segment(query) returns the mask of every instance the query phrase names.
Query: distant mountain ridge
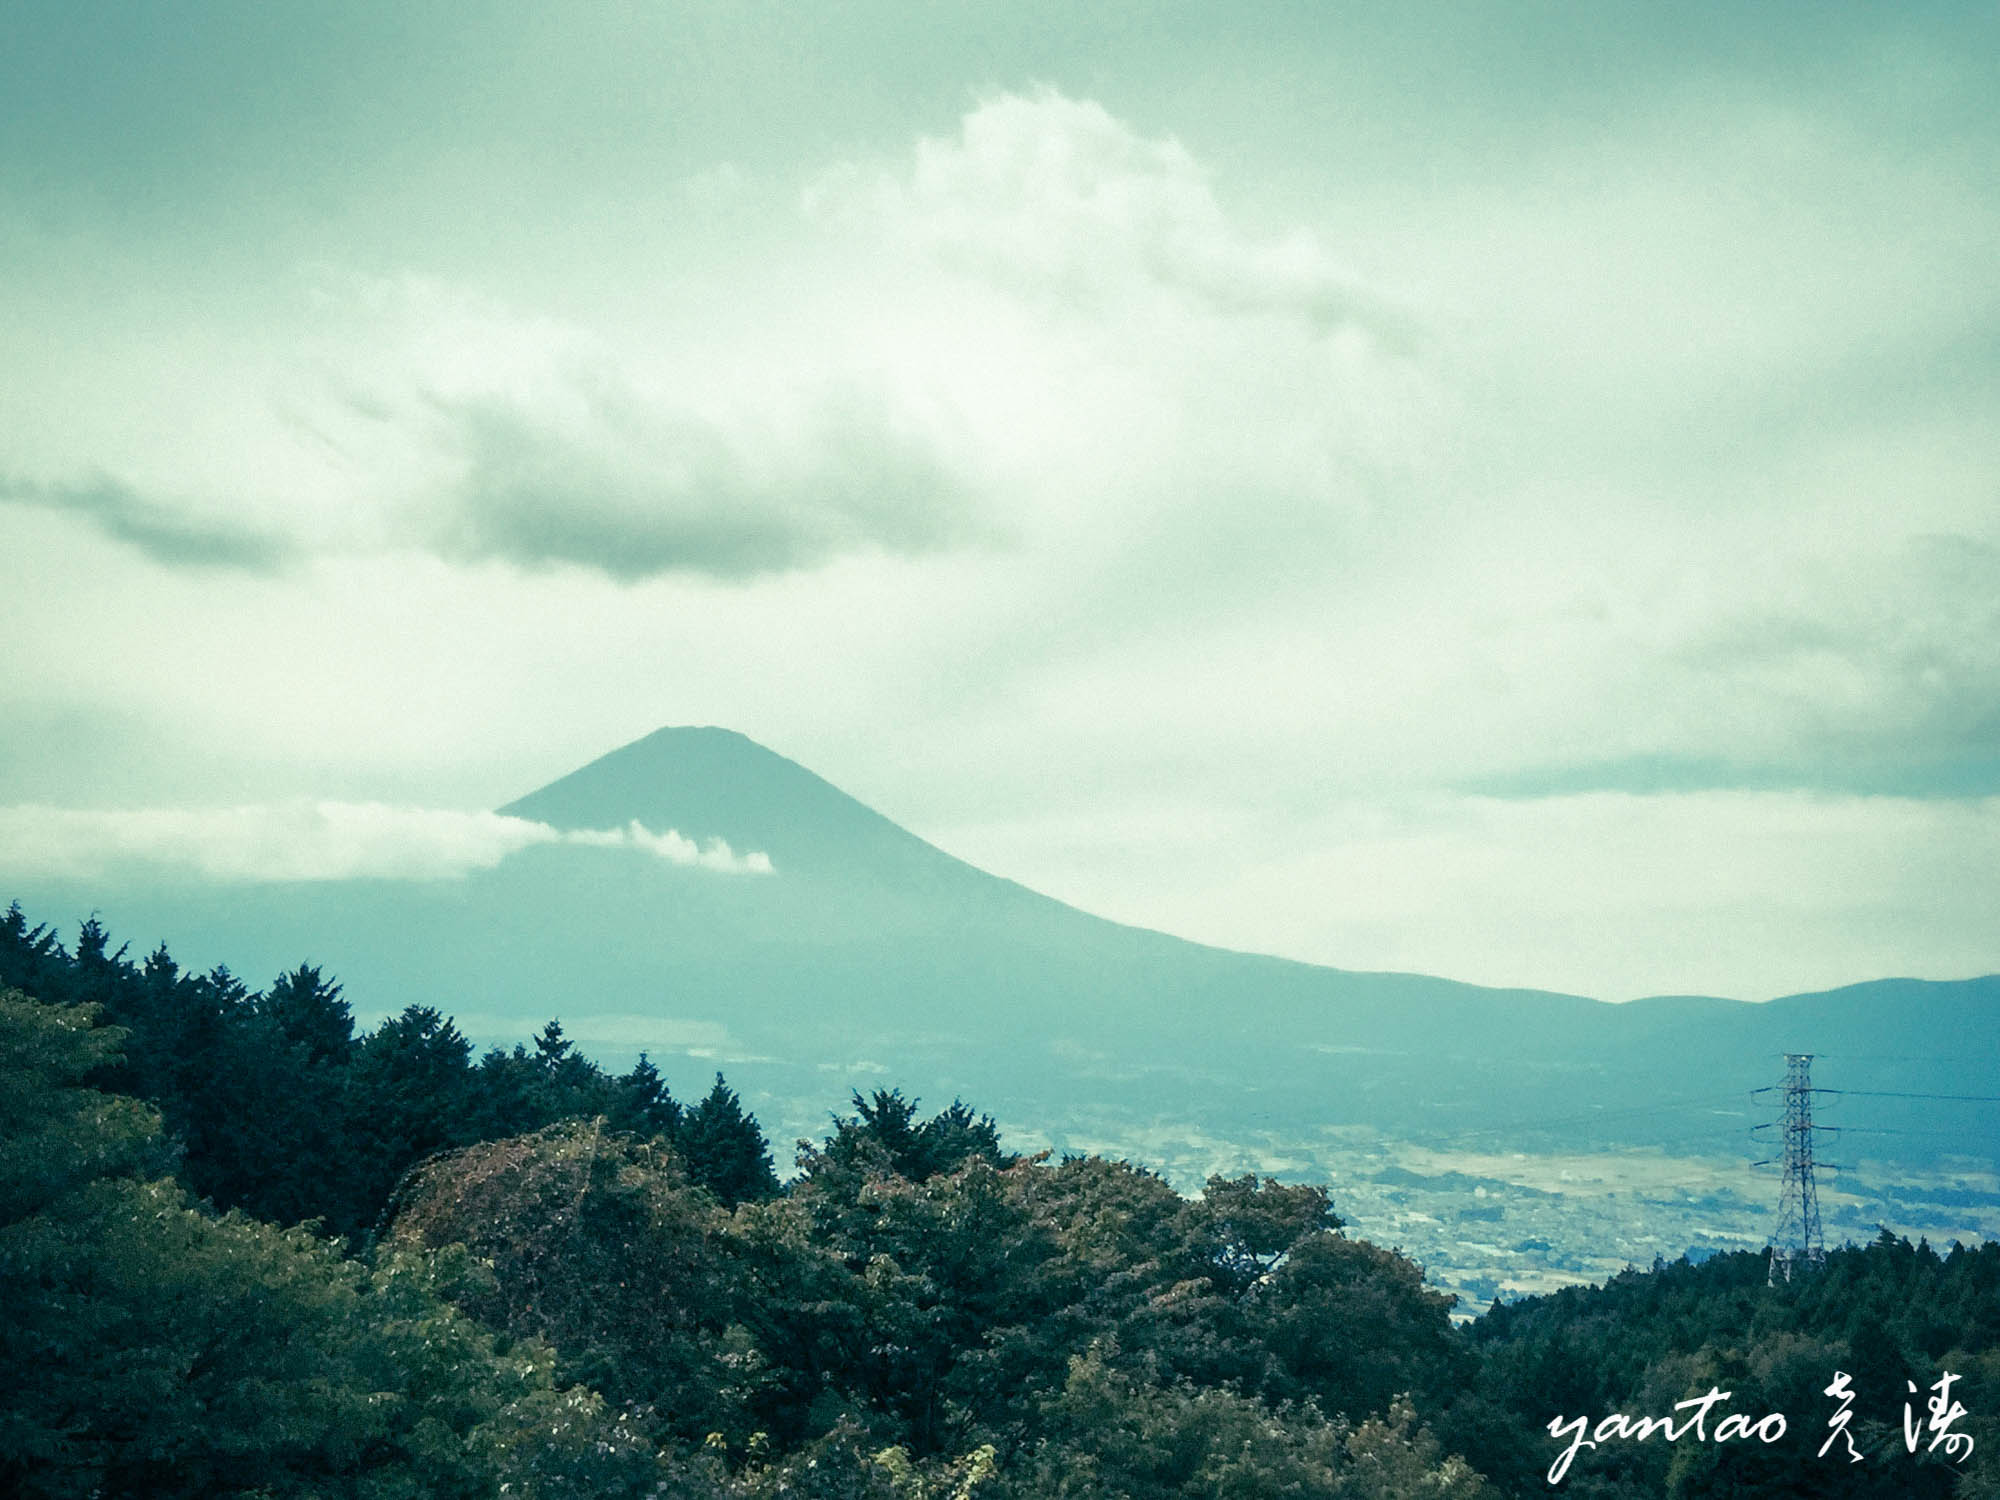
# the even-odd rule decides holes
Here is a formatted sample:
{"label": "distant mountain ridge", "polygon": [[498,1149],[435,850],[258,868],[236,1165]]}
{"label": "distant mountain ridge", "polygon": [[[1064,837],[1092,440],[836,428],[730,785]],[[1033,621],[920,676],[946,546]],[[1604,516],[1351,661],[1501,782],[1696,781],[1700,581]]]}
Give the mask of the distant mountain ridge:
{"label": "distant mountain ridge", "polygon": [[[1212,1133],[1362,1127],[1455,1143],[1646,1144],[1724,1152],[1746,1148],[1750,1090],[1777,1078],[1785,1049],[1824,1054],[1824,1082],[1886,1093],[1981,1094],[2000,1045],[2000,980],[1880,981],[1762,1004],[1670,996],[1618,1006],[1546,991],[1489,988],[1421,975],[1353,972],[1214,948],[1089,915],[951,857],[782,755],[726,728],[662,728],[502,807],[564,830],[643,825],[771,856],[774,874],[743,878],[672,865],[640,850],[569,843],[531,847],[465,879],[210,887],[178,881],[111,890],[43,884],[13,890],[36,915],[93,911],[140,946],[167,937],[185,963],[230,962],[256,981],[309,957],[338,973],[364,1014],[429,1003],[457,1015],[477,1037],[513,1041],[553,1015],[602,1056],[650,1050],[680,1078],[720,1064],[808,1124],[850,1086],[891,1082],[934,1099],[955,1094],[1024,1116],[1169,1120]],[[1846,1116],[1882,1153],[1932,1157],[1945,1148],[2000,1156],[1992,1112],[1929,1135],[1907,1128],[1909,1109],[1857,1098]]]}
{"label": "distant mountain ridge", "polygon": [[[721,838],[737,853],[767,852],[783,872],[850,879],[859,874],[885,882],[952,885],[967,891],[1003,887],[1034,905],[1178,945],[1325,972],[1356,972],[1202,944],[1092,915],[965,862],[917,836],[799,764],[735,730],[714,726],[668,726],[643,736],[497,809],[500,814],[538,821],[563,831],[615,828],[635,820],[655,832],[671,829],[698,842]],[[1407,976],[1429,983],[1457,984],[1424,976]]]}

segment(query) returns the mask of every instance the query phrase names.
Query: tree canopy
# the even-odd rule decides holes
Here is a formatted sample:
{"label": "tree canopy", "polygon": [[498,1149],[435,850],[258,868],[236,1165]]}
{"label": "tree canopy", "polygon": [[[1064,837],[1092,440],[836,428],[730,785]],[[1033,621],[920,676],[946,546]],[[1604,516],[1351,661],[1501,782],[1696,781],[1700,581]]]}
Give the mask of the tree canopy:
{"label": "tree canopy", "polygon": [[[1008,1153],[993,1120],[959,1100],[931,1116],[896,1088],[855,1095],[782,1184],[756,1121],[721,1074],[692,1105],[676,1100],[650,1058],[615,1076],[581,1053],[553,1018],[532,1040],[479,1056],[442,1008],[415,1005],[362,1032],[336,979],[302,964],[257,993],[226,969],[186,975],[162,947],[135,963],[92,921],[69,949],[11,908],[0,921],[0,1367],[33,1375],[0,1385],[0,1491],[32,1496],[149,1495],[868,1497],[1336,1497],[1455,1500],[1548,1493],[1552,1418],[1664,1412],[1714,1386],[1746,1409],[1795,1414],[1783,1444],[1604,1443],[1579,1450],[1563,1485],[1599,1500],[1643,1496],[1993,1496],[2000,1392],[2000,1245],[1935,1249],[1893,1238],[1832,1253],[1821,1273],[1771,1287],[1758,1255],[1675,1263],[1495,1308],[1463,1328],[1409,1259],[1347,1233],[1324,1185],[1217,1175],[1192,1199],[1128,1161]],[[1972,1457],[1905,1450],[1904,1400],[1953,1376]],[[1826,1383],[1836,1368],[1853,1377],[1859,1466],[1817,1461]]]}

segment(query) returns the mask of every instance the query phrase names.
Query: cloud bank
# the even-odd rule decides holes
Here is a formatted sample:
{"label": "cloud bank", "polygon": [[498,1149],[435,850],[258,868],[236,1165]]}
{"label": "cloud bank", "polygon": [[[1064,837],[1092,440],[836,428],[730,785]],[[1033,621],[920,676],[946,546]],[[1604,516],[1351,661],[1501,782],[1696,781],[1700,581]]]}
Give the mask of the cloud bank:
{"label": "cloud bank", "polygon": [[80,810],[31,805],[0,807],[0,870],[15,878],[96,878],[137,869],[185,872],[220,882],[300,882],[362,878],[428,880],[457,878],[493,866],[526,847],[560,844],[641,850],[669,864],[729,874],[771,874],[772,862],[765,852],[736,853],[720,838],[699,843],[671,829],[655,833],[635,821],[620,829],[561,831],[540,822],[495,814],[362,803],[318,801],[203,809]]}
{"label": "cloud bank", "polygon": [[726,351],[652,348],[423,277],[372,278],[321,273],[312,286],[313,313],[286,334],[272,393],[258,400],[219,390],[188,414],[185,433],[82,475],[0,478],[0,503],[72,514],[163,567],[265,571],[319,557],[420,552],[454,563],[501,561],[529,571],[578,568],[624,583],[673,574],[737,581],[814,566],[853,552],[915,557],[989,537],[976,475],[953,451],[949,424],[875,372],[791,353],[747,362]]}
{"label": "cloud bank", "polygon": [[177,418],[71,479],[49,458],[0,499],[68,511],[160,564],[266,570],[287,560],[400,552],[531,570],[577,569],[625,583],[671,575],[741,582],[870,554],[911,560],[1001,544],[1133,548],[1164,532],[1185,549],[1224,529],[1238,541],[1284,514],[1292,547],[1304,516],[1365,511],[1379,473],[1414,461],[1436,395],[1415,360],[1420,320],[1346,268],[1311,229],[1254,230],[1232,218],[1198,161],[1176,141],[1139,132],[1096,103],[1045,90],[995,96],[965,114],[954,137],[921,138],[906,152],[821,165],[788,204],[786,242],[723,286],[666,295],[629,325],[577,308],[560,313],[431,274],[366,275],[320,266],[241,372],[209,367],[172,394],[144,393]]}
{"label": "cloud bank", "polygon": [[806,205],[817,216],[871,222],[944,262],[1026,294],[1095,304],[1101,310],[1143,295],[1162,294],[1210,315],[1298,320],[1325,334],[1345,327],[1399,345],[1416,332],[1410,317],[1340,264],[1318,237],[1306,229],[1262,237],[1234,224],[1217,197],[1207,172],[1177,140],[1145,137],[1096,102],[1046,90],[994,96],[964,116],[956,138],[923,138],[908,163],[872,173],[852,163],[828,171],[807,190]]}

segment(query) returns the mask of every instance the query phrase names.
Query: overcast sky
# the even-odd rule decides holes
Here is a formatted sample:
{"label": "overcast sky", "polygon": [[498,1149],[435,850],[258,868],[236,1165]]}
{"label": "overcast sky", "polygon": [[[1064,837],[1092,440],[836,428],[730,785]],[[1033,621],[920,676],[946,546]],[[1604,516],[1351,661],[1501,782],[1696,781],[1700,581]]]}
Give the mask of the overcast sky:
{"label": "overcast sky", "polygon": [[319,799],[476,814],[664,723],[738,727],[961,856],[1108,916],[1299,958],[1604,995],[1698,990],[1754,998],[1893,973],[1946,978],[2000,969],[2000,15],[1989,5],[808,6],[83,4],[11,4],[0,38],[0,836],[143,811],[157,830]]}

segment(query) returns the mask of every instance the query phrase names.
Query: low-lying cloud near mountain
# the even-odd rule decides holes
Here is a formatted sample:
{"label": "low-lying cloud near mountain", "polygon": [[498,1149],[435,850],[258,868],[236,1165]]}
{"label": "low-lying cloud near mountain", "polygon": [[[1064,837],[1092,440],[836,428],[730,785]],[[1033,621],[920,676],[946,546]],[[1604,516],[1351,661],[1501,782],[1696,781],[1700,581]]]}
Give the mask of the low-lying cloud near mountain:
{"label": "low-lying cloud near mountain", "polygon": [[635,821],[617,829],[562,831],[540,822],[492,813],[359,803],[303,801],[209,809],[78,810],[32,805],[0,807],[0,869],[13,878],[89,878],[147,868],[192,873],[217,881],[315,881],[357,878],[445,880],[492,867],[522,848],[559,843],[640,850],[672,864],[728,874],[770,874],[774,867],[764,852],[737,853],[719,838],[701,844],[670,829],[654,833]]}

